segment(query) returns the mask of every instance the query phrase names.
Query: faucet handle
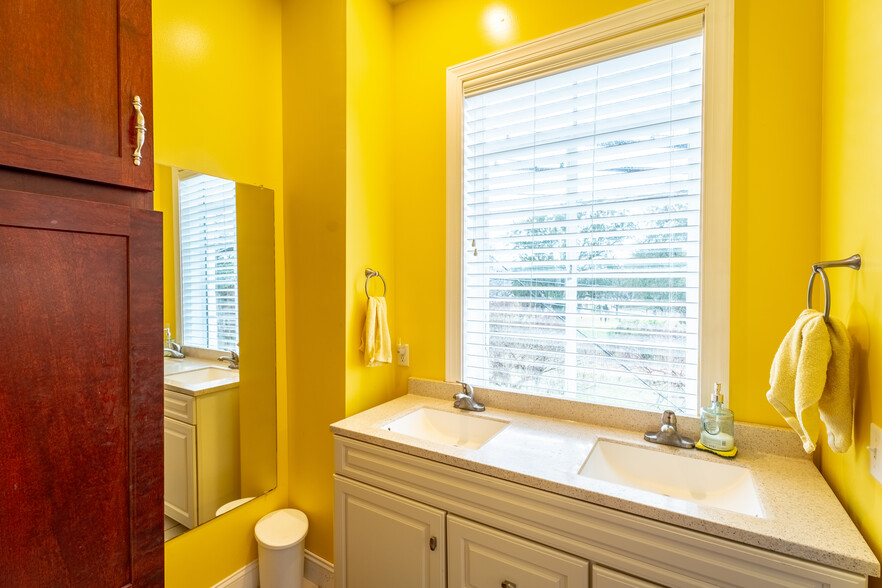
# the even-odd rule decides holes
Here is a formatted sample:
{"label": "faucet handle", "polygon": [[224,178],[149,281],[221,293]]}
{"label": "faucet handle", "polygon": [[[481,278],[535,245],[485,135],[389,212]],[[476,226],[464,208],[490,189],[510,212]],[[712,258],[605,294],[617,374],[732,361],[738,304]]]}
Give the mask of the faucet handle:
{"label": "faucet handle", "polygon": [[667,425],[671,427],[676,430],[677,428],[677,420],[676,415],[673,411],[669,410],[665,410],[662,415],[662,425]]}
{"label": "faucet handle", "polygon": [[465,382],[461,381],[455,381],[460,384],[461,384],[462,388],[462,393],[464,393],[468,395],[469,396],[474,396],[474,392],[472,386],[469,384]]}

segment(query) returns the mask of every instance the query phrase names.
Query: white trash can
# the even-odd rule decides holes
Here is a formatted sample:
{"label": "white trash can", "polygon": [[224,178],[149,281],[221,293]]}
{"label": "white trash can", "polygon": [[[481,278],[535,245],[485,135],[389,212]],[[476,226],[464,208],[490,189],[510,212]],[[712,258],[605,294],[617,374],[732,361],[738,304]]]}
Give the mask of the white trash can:
{"label": "white trash can", "polygon": [[304,541],[308,528],[308,519],[303,512],[293,509],[281,509],[265,515],[256,524],[254,533],[258,544],[258,555],[260,588],[302,588],[304,562]]}

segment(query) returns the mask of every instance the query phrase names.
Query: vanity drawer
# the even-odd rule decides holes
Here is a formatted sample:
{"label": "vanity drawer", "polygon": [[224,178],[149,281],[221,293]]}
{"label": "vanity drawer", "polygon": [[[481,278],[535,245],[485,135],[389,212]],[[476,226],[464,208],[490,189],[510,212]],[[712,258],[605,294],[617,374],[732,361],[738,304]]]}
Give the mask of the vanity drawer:
{"label": "vanity drawer", "polygon": [[166,389],[164,392],[164,416],[191,424],[195,424],[195,398],[190,396]]}

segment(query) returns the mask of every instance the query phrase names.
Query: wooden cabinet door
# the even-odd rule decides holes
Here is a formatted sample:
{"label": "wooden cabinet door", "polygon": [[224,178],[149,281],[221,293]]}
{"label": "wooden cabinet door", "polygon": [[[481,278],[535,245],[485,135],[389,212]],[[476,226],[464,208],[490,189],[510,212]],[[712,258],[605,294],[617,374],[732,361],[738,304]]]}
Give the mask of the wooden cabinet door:
{"label": "wooden cabinet door", "polygon": [[[152,93],[151,0],[1,0],[0,6],[0,165],[145,190],[153,190]],[[140,165],[134,163],[136,113],[132,101],[136,95],[140,97],[147,127]]]}
{"label": "wooden cabinet door", "polygon": [[445,584],[445,544],[444,511],[356,482],[335,475],[335,557],[338,588],[442,588]]}
{"label": "wooden cabinet door", "polygon": [[160,339],[162,320],[161,214],[112,205],[0,190],[0,346],[4,351],[0,382],[0,585],[21,588],[85,588],[158,587],[163,585],[162,366]]}
{"label": "wooden cabinet door", "polygon": [[448,514],[447,524],[448,540],[448,565],[449,575],[448,588],[560,588],[588,588],[588,578],[589,562],[536,543]]}

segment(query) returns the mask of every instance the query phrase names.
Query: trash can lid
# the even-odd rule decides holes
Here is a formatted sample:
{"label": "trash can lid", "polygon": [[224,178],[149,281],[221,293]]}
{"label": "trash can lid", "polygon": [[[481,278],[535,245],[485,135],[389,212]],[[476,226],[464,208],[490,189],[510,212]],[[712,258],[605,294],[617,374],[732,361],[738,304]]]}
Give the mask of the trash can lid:
{"label": "trash can lid", "polygon": [[289,508],[275,511],[263,516],[256,524],[254,533],[257,540],[263,547],[271,549],[281,549],[290,547],[302,541],[308,531],[308,520],[305,514],[301,511]]}

